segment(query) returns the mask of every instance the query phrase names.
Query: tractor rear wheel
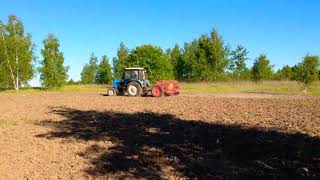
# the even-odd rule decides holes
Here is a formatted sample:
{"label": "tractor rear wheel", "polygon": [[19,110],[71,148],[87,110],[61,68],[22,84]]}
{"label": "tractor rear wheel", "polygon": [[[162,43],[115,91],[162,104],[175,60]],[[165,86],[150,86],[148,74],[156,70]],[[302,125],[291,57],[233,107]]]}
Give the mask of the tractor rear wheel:
{"label": "tractor rear wheel", "polygon": [[159,97],[163,96],[164,92],[164,90],[162,86],[156,85],[158,86],[153,87],[151,91],[153,97]]}
{"label": "tractor rear wheel", "polygon": [[117,94],[117,92],[115,88],[109,88],[107,92],[108,96],[116,96]]}
{"label": "tractor rear wheel", "polygon": [[132,82],[128,84],[127,88],[127,92],[129,96],[140,96],[142,92],[142,89],[139,83],[135,82]]}

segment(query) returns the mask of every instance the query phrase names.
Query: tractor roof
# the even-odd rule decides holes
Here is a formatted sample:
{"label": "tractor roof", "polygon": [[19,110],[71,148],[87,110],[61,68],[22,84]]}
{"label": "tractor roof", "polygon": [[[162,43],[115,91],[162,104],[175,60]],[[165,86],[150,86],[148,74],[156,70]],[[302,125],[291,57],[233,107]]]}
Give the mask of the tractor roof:
{"label": "tractor roof", "polygon": [[125,70],[144,70],[144,68],[138,67],[134,68],[125,68]]}

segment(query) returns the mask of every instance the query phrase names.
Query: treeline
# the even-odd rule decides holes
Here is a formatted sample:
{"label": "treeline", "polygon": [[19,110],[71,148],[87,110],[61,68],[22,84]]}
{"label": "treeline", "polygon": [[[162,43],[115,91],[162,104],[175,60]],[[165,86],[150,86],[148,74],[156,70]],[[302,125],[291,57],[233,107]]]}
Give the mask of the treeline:
{"label": "treeline", "polygon": [[81,82],[78,83],[85,84],[95,84],[93,83],[100,84],[107,84],[111,83],[112,79],[112,76],[111,67],[109,63],[109,58],[105,55],[101,57],[100,63],[98,62],[98,58],[92,53],[88,64],[85,64],[85,65],[82,70],[81,77]]}
{"label": "treeline", "polygon": [[[159,79],[173,79],[173,67],[169,60],[167,56],[160,47],[155,46],[151,45],[142,45],[137,47],[131,51],[128,50],[123,43],[121,43],[117,53],[117,56],[113,58],[113,74],[109,62],[107,61],[104,62],[102,57],[101,63],[97,66],[98,59],[92,54],[89,60],[89,63],[84,66],[81,73],[81,81],[76,83],[88,84],[97,83],[97,84],[110,83],[112,80],[112,78],[118,79],[122,79],[123,72],[126,67],[143,67],[147,70],[148,78],[152,81]],[[102,56],[106,59],[108,59],[107,56]],[[106,68],[102,68],[103,65]]]}
{"label": "treeline", "polygon": [[[59,41],[53,34],[49,34],[47,38],[43,40],[43,49],[41,49],[41,59],[36,59],[30,33],[25,33],[23,24],[15,15],[9,16],[7,24],[0,22],[0,88],[14,88],[18,90],[20,86],[27,86],[29,81],[38,71],[42,86],[46,88],[59,88],[66,84],[106,84],[111,83],[112,79],[121,79],[125,67],[144,67],[147,71],[147,78],[152,81],[159,79],[175,79],[181,81],[188,81],[192,82],[205,81],[227,81],[231,80],[236,81],[251,80],[255,81],[268,80],[296,80],[302,82],[306,89],[311,83],[319,78],[319,57],[315,55],[306,55],[298,64],[291,67],[287,65],[277,71],[273,70],[274,66],[266,55],[262,54],[255,59],[252,67],[248,67],[247,63],[249,59],[248,55],[249,51],[243,46],[239,45],[234,49],[224,42],[223,37],[214,29],[208,34],[204,34],[192,41],[185,43],[182,48],[177,44],[171,49],[164,50],[157,46],[148,44],[138,46],[131,50],[126,47],[124,43],[121,43],[116,56],[112,59],[111,66],[109,58],[105,55],[99,58],[92,53],[88,63],[83,68],[81,74],[81,80],[76,82],[72,79],[67,82],[68,75],[67,74],[69,68],[64,65],[64,58],[63,54],[59,49],[60,46]],[[35,66],[37,61],[41,65],[37,69]]]}
{"label": "treeline", "polygon": [[295,80],[303,83],[306,90],[313,81],[320,79],[319,62],[319,56],[313,55],[307,55],[303,57],[300,63],[291,67],[287,65],[277,71],[273,70],[274,66],[266,55],[262,54],[255,59],[252,67],[247,66],[249,52],[244,46],[238,45],[235,49],[231,49],[224,41],[222,36],[214,28],[209,35],[205,34],[189,43],[185,43],[183,49],[177,44],[171,49],[167,49],[164,53],[161,48],[151,45],[142,45],[135,48],[131,51],[126,48],[123,42],[121,43],[116,56],[113,60],[113,77],[118,79],[121,78],[123,71],[125,67],[143,67],[147,69],[148,77],[151,81],[159,79],[175,79],[181,81],[189,81],[193,82],[204,81],[246,81],[251,80],[257,82],[263,80]]}
{"label": "treeline", "polygon": [[238,45],[235,49],[231,49],[224,41],[221,35],[214,29],[209,35],[205,34],[189,43],[185,43],[182,48],[177,44],[171,49],[164,51],[159,47],[151,45],[142,45],[135,48],[131,51],[122,43],[121,43],[116,56],[113,60],[113,78],[121,78],[124,67],[143,67],[147,69],[149,80],[164,79],[169,79],[173,78],[180,81],[189,81],[193,82],[204,81],[227,81],[251,80],[255,81],[268,80],[296,80],[304,82],[315,80],[319,78],[319,56],[306,55],[299,64],[292,67],[287,65],[277,71],[273,70],[274,66],[266,55],[262,54],[255,59],[252,67],[247,66],[249,52],[244,46]]}

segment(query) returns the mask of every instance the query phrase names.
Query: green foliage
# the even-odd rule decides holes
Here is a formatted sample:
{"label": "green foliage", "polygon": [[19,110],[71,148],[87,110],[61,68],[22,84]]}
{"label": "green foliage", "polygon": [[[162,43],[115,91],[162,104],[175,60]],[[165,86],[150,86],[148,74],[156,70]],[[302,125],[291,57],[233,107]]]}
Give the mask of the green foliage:
{"label": "green foliage", "polygon": [[95,82],[97,72],[98,68],[97,62],[98,64],[98,59],[92,52],[89,62],[89,64],[85,64],[81,73],[81,83],[84,84],[94,84]]}
{"label": "green foliage", "polygon": [[269,80],[272,78],[273,73],[272,68],[274,66],[270,65],[270,62],[265,55],[260,55],[255,61],[253,65],[251,73],[252,73],[252,78],[254,81]]}
{"label": "green foliage", "polygon": [[283,67],[280,72],[281,72],[282,77],[285,79],[290,80],[292,77],[292,68],[289,66],[287,65]]}
{"label": "green foliage", "polygon": [[176,66],[175,67],[176,77],[177,75],[176,79],[179,80],[184,80],[185,74],[187,74],[186,69],[186,63],[183,57],[180,57],[177,62]]}
{"label": "green foliage", "polygon": [[[240,81],[234,82],[233,80],[228,82],[209,82],[187,83],[181,83],[180,88],[185,92],[220,93],[246,93],[250,92],[259,93],[270,93],[291,94],[302,94],[300,84],[294,81],[264,81],[257,83],[250,81]],[[310,87],[310,92],[309,90],[310,95],[320,96],[320,81],[313,83]]]}
{"label": "green foliage", "polygon": [[228,47],[225,46],[222,38],[215,29],[211,32],[211,36],[206,35],[202,35],[200,38],[195,40],[191,43],[185,43],[184,50],[183,58],[185,62],[183,74],[183,78],[193,81],[199,81],[218,80],[224,73],[224,71],[228,63],[227,58],[229,51]]}
{"label": "green foliage", "polygon": [[7,75],[7,71],[6,67],[5,62],[1,62],[0,60],[0,89],[4,88],[8,88],[10,83],[10,76]]}
{"label": "green foliage", "polygon": [[239,76],[238,76],[240,80],[250,80],[252,76],[251,69],[245,67],[239,74]]}
{"label": "green foliage", "polygon": [[47,38],[43,41],[44,49],[40,50],[43,57],[43,61],[40,61],[41,66],[39,69],[40,75],[40,79],[43,86],[43,87],[48,88],[61,88],[65,83],[66,85],[68,67],[64,67],[64,60],[63,53],[59,51],[59,47],[60,47],[59,41],[53,34],[49,34]]}
{"label": "green foliage", "polygon": [[298,79],[300,75],[299,72],[300,74],[300,66],[297,64],[295,65],[291,68],[292,74],[291,80],[298,80]]}
{"label": "green foliage", "polygon": [[298,64],[298,65],[296,68],[296,77],[298,81],[303,83],[305,90],[306,93],[307,91],[307,90],[311,83],[317,80],[318,79],[319,71],[319,56],[316,56],[306,55],[304,58],[303,62]]}
{"label": "green foliage", "polygon": [[147,73],[147,78],[151,81],[153,81],[161,79],[172,79],[173,77],[173,68],[166,55],[160,48],[152,45],[142,45],[137,47],[129,54],[129,55],[126,61],[123,61],[123,67],[142,67],[146,69]]}
{"label": "green foliage", "polygon": [[125,46],[123,42],[120,43],[120,48],[119,48],[117,53],[117,57],[113,58],[113,68],[114,78],[119,79],[121,79],[122,76],[125,68],[125,64],[129,53],[129,51]]}
{"label": "green foliage", "polygon": [[99,64],[96,76],[96,83],[99,84],[110,84],[112,81],[112,76],[111,67],[109,63],[109,58],[105,55],[106,56],[102,56],[102,58],[100,64]]}
{"label": "green foliage", "polygon": [[[147,71],[147,76],[149,80],[154,81],[160,79],[170,79],[174,78],[181,81],[191,81],[244,80],[252,79],[256,81],[275,79],[282,80],[296,80],[304,84],[306,90],[314,80],[320,79],[319,62],[319,57],[307,55],[302,62],[292,67],[285,66],[274,74],[272,70],[273,67],[265,55],[261,55],[256,59],[252,68],[250,69],[245,66],[248,59],[248,50],[239,44],[233,51],[225,44],[222,36],[214,28],[210,34],[203,34],[198,38],[189,43],[185,43],[181,48],[177,43],[173,49],[168,49],[165,53],[161,48],[151,45],[142,45],[137,47],[131,51],[121,42],[116,56],[113,60],[111,69],[108,56],[103,56],[98,66],[98,58],[92,54],[89,63],[84,65],[81,74],[81,82],[76,82],[71,79],[67,84],[92,84],[97,83],[101,84],[110,83],[112,79],[112,67],[113,69],[113,77],[117,79],[121,79],[125,67],[144,67]],[[34,56],[32,43],[30,34],[24,32],[24,27],[22,22],[15,16],[11,14],[6,25],[0,21],[0,88],[15,88],[17,91],[21,85],[27,85],[27,82],[34,76],[35,72],[33,64]],[[50,35],[43,41],[44,47],[41,52],[43,58],[40,62],[41,66],[39,69],[41,82],[44,87],[49,88],[61,87],[66,83],[68,67],[64,67],[64,59],[63,55],[59,50],[59,41],[54,35]]]}
{"label": "green foliage", "polygon": [[34,68],[32,63],[34,58],[33,50],[33,46],[30,33],[25,34],[24,29],[23,23],[14,15],[10,15],[7,24],[3,24],[0,20],[0,61],[1,69],[0,67],[1,81],[1,86],[6,87],[14,87],[17,91],[19,88],[22,84],[27,84],[27,81],[31,79],[35,73]]}
{"label": "green foliage", "polygon": [[74,81],[72,78],[68,81],[67,82],[66,84],[69,85],[75,85],[82,84],[78,81]]}
{"label": "green foliage", "polygon": [[249,58],[248,57],[248,53],[249,53],[247,49],[240,45],[235,49],[236,50],[231,51],[231,56],[228,69],[231,71],[237,80],[249,80],[247,79],[242,79],[245,78],[249,78],[247,75],[248,70],[246,67],[246,62]]}
{"label": "green foliage", "polygon": [[276,73],[274,78],[278,80],[291,80],[293,78],[293,74],[292,69],[290,66],[287,65],[285,66],[281,69],[279,69]]}
{"label": "green foliage", "polygon": [[173,47],[172,52],[169,48],[167,52],[168,56],[168,57],[171,63],[173,68],[173,72],[175,79],[180,80],[182,79],[184,65],[184,61],[183,59],[181,50],[178,44],[176,44],[174,48]]}

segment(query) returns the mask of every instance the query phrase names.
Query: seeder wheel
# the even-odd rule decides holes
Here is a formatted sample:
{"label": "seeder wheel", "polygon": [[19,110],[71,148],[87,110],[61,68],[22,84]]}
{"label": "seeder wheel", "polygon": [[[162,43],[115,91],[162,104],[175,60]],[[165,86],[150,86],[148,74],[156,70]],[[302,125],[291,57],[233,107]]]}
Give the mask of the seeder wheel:
{"label": "seeder wheel", "polygon": [[164,92],[164,91],[163,87],[158,85],[158,86],[153,87],[151,91],[153,97],[159,97],[163,96]]}

